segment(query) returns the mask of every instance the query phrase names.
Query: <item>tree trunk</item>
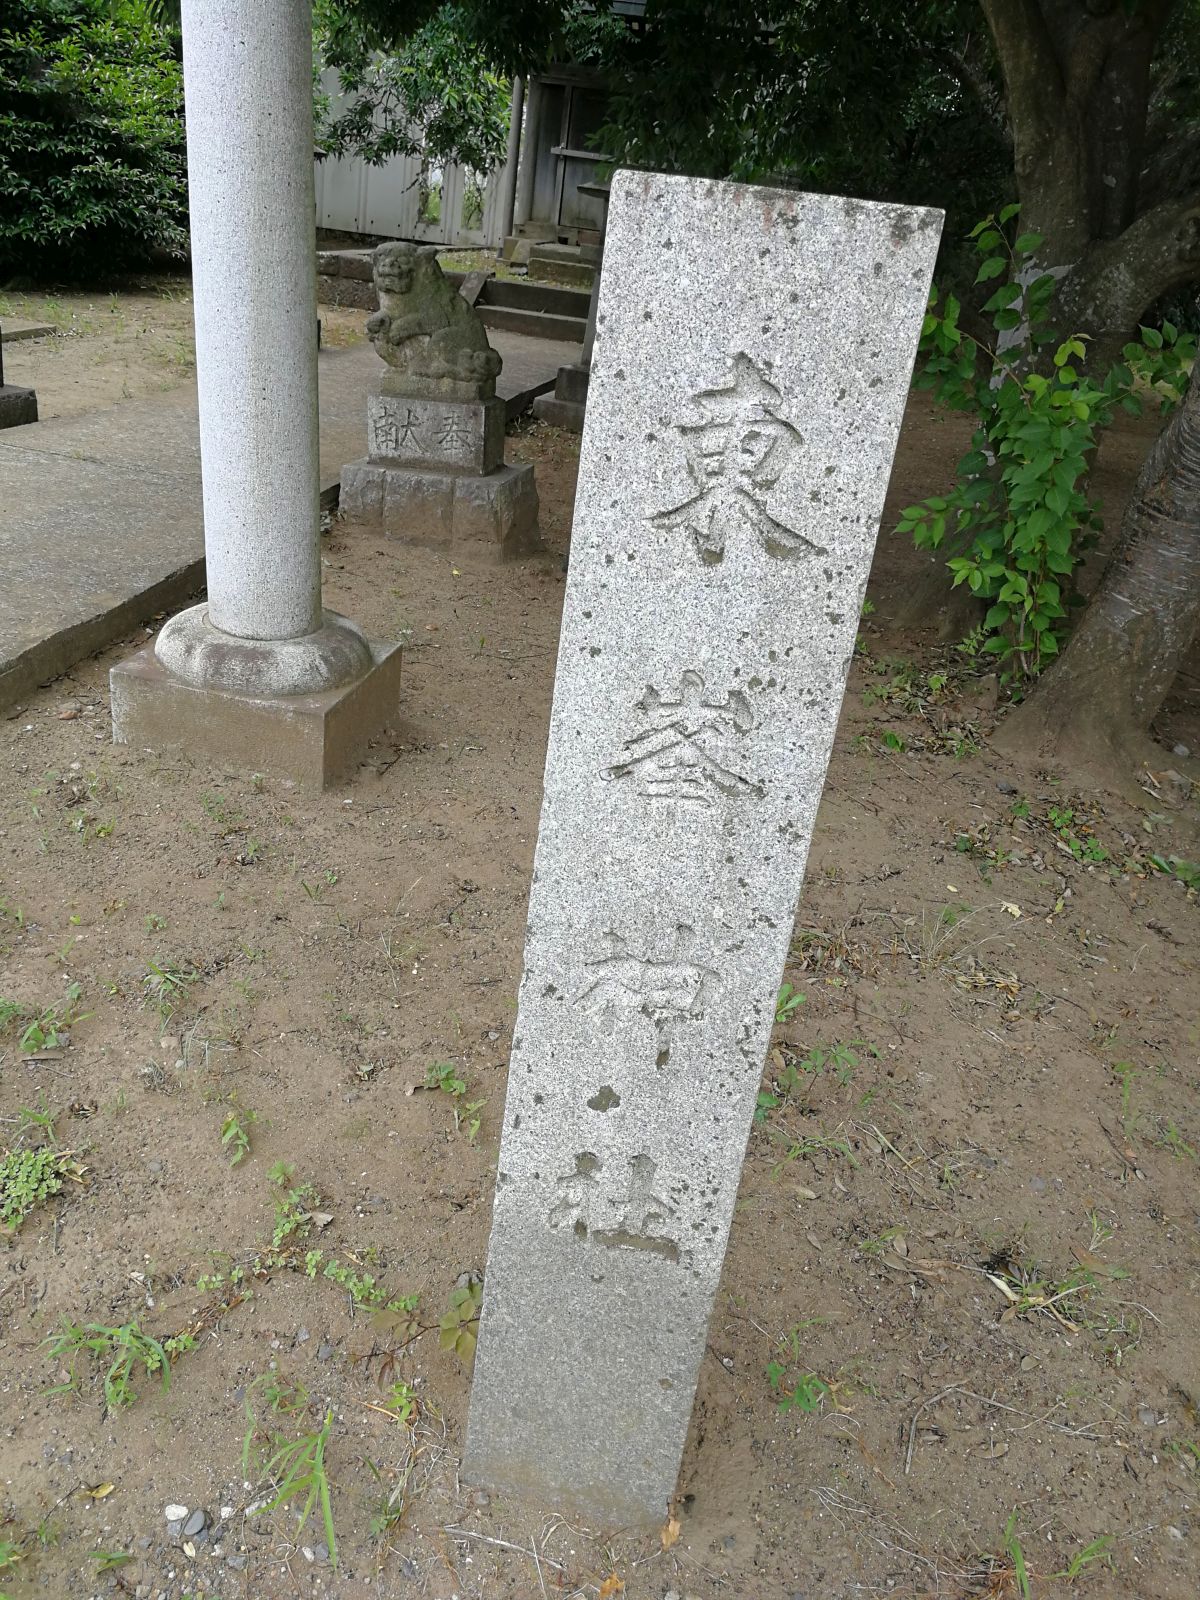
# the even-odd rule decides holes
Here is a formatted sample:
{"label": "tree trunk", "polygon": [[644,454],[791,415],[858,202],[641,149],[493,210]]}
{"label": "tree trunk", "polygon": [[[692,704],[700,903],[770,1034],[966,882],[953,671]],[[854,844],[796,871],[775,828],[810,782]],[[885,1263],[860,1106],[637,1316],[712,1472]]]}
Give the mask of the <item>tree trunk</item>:
{"label": "tree trunk", "polygon": [[1200,193],[1178,195],[1144,209],[1140,194],[1150,104],[1150,65],[1176,0],[1088,0],[981,0],[1005,79],[1023,231],[1040,233],[1044,242],[1030,271],[1051,274],[1061,281],[1053,321],[1066,334],[1108,335],[1106,355],[1131,335],[1145,309],[1164,294],[1200,274]]}
{"label": "tree trunk", "polygon": [[1042,753],[1122,779],[1132,766],[1161,757],[1148,732],[1200,627],[1200,381],[1195,381],[1159,436],[1142,469],[1124,517],[1117,547],[1100,585],[1061,658],[1020,707],[1007,718],[994,743],[1014,753]]}

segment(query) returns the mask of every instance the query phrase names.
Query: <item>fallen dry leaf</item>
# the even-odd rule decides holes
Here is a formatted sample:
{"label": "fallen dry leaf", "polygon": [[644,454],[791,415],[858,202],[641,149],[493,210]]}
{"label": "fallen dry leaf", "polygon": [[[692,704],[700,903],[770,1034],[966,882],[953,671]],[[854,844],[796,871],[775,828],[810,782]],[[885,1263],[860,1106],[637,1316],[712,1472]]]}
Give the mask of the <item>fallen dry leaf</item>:
{"label": "fallen dry leaf", "polygon": [[611,1600],[611,1597],[624,1592],[625,1587],[624,1583],[614,1572],[602,1582],[599,1591],[599,1600]]}
{"label": "fallen dry leaf", "polygon": [[88,1496],[94,1499],[99,1500],[106,1498],[114,1491],[115,1485],[110,1482],[106,1482],[91,1488],[85,1488],[84,1492]]}
{"label": "fallen dry leaf", "polygon": [[660,1530],[660,1538],[662,1549],[665,1551],[669,1549],[678,1541],[681,1531],[680,1521],[674,1517],[670,1517],[666,1524]]}

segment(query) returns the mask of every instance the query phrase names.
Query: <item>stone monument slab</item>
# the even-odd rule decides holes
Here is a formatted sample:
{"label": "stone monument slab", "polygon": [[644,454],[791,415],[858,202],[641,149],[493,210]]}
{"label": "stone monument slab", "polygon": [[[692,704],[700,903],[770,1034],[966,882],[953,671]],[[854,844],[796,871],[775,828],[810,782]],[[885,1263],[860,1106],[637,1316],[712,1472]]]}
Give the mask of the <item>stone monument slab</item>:
{"label": "stone monument slab", "polygon": [[674,1491],[809,845],[837,721],[940,235],[940,212],[636,172],[614,177],[520,998],[513,1043],[463,1474],[472,1481],[542,1499],[608,1526],[662,1523]]}

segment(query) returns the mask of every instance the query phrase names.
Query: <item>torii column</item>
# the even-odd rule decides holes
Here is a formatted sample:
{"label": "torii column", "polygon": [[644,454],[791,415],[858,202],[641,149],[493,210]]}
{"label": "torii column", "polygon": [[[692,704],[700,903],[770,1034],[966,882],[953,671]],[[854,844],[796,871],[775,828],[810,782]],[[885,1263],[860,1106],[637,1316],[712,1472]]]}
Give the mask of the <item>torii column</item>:
{"label": "torii column", "polygon": [[322,608],[321,588],[312,97],[311,5],[305,0],[182,0],[183,51],[207,587],[207,601],[168,620],[154,643],[111,673],[114,740],[142,745],[170,743],[323,784],[335,779],[394,714],[399,687],[400,647],[369,641],[354,623]]}

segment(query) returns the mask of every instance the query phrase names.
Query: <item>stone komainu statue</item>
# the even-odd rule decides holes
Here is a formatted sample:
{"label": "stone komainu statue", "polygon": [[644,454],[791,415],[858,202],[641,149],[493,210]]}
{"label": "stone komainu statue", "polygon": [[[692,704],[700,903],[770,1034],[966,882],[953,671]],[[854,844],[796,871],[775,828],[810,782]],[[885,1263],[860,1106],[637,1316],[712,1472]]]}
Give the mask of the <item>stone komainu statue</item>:
{"label": "stone komainu statue", "polygon": [[367,333],[377,352],[394,372],[396,385],[417,393],[460,397],[467,386],[479,397],[491,396],[502,362],[490,345],[478,314],[444,277],[434,248],[390,241],[375,249],[373,273],[380,308],[367,322]]}

